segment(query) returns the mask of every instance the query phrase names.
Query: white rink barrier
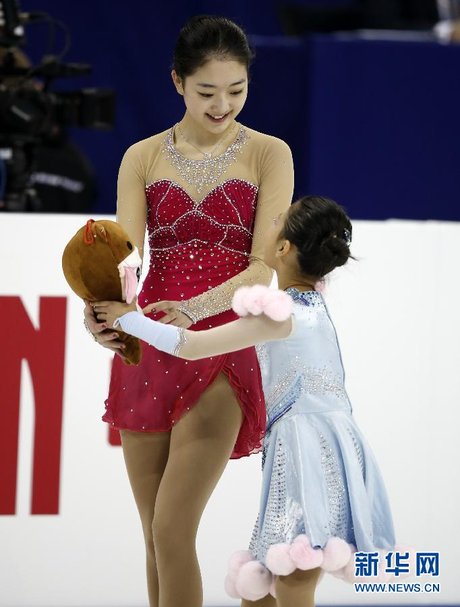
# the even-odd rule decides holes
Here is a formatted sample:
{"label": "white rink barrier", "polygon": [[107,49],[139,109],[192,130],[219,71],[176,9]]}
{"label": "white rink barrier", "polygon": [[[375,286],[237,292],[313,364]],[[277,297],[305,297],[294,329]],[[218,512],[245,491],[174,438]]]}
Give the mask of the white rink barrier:
{"label": "white rink barrier", "polygon": [[[96,345],[82,327],[82,303],[69,289],[61,271],[61,257],[65,244],[88,217],[77,215],[4,214],[0,214],[0,318],[5,339],[0,350],[0,429],[0,607],[139,607],[147,605],[144,572],[144,552],[141,528],[125,472],[120,446],[110,444],[107,426],[100,421],[108,386],[111,354]],[[440,576],[435,580],[441,587],[439,594],[414,593],[356,594],[353,587],[326,576],[317,591],[318,604],[443,604],[460,602],[460,587],[458,581],[459,545],[456,524],[460,490],[458,463],[460,459],[460,370],[460,306],[460,223],[395,221],[377,222],[354,222],[352,253],[357,258],[329,279],[325,296],[338,330],[355,418],[373,447],[385,477],[393,511],[399,543],[440,553]],[[248,545],[257,509],[260,480],[260,455],[230,463],[209,503],[199,531],[198,548],[205,589],[205,605],[239,605],[227,597],[222,586],[229,554]]]}

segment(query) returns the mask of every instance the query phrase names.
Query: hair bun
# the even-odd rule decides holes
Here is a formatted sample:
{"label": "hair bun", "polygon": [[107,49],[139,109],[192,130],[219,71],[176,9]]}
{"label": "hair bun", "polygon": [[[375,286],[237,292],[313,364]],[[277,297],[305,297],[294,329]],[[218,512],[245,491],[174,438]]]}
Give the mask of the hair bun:
{"label": "hair bun", "polygon": [[329,254],[331,262],[337,267],[345,264],[350,256],[349,246],[345,240],[334,233],[326,237],[321,244],[321,249],[324,255]]}
{"label": "hair bun", "polygon": [[351,256],[349,246],[351,242],[352,226],[350,220],[342,207],[332,200],[326,197],[309,195],[301,198],[294,204],[292,209],[286,217],[281,236],[297,247],[299,268],[303,274],[320,279],[339,266],[344,265]]}

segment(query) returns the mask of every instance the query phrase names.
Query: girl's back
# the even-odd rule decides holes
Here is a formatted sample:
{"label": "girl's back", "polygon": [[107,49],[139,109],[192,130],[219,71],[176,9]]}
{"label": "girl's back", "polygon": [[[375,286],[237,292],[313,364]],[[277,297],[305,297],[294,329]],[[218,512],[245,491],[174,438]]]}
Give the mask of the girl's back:
{"label": "girl's back", "polygon": [[261,370],[269,423],[269,427],[278,419],[289,412],[293,414],[301,412],[308,413],[322,413],[335,411],[351,413],[351,408],[344,384],[344,372],[336,333],[322,296],[318,291],[299,292],[296,288],[287,289],[294,302],[293,316],[294,320],[292,333],[289,338],[257,346],[257,351]]}

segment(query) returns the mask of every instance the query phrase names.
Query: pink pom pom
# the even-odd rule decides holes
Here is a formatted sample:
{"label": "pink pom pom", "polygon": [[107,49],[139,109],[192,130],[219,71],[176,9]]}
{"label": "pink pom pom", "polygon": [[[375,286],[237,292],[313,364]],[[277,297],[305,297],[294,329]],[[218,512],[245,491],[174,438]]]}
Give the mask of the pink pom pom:
{"label": "pink pom pom", "polygon": [[343,568],[347,564],[351,557],[351,550],[349,544],[342,539],[337,537],[333,537],[328,540],[323,550],[323,559],[322,568],[326,571],[335,571]]}
{"label": "pink pom pom", "polygon": [[293,302],[291,298],[287,293],[278,290],[270,292],[270,297],[267,296],[263,311],[266,315],[276,321],[280,322],[286,320],[292,314]]}
{"label": "pink pom pom", "polygon": [[269,593],[272,577],[269,571],[262,563],[254,560],[243,565],[238,574],[235,585],[237,593],[243,598],[247,600],[254,601],[258,600],[264,597]]}
{"label": "pink pom pom", "polygon": [[271,289],[263,285],[255,285],[251,287],[241,287],[234,294],[232,302],[232,308],[238,315],[243,317],[249,314],[256,315],[264,313],[271,318],[279,322],[288,319],[292,311],[293,303],[291,297],[283,291]]}
{"label": "pink pom pom", "polygon": [[323,554],[321,549],[314,549],[311,545],[307,535],[298,535],[296,538],[290,548],[289,554],[292,560],[298,569],[304,570],[308,570],[320,567],[323,561]]}
{"label": "pink pom pom", "polygon": [[231,598],[235,598],[237,599],[241,598],[239,594],[236,589],[236,585],[234,579],[229,575],[228,574],[225,578],[224,583],[224,587],[225,591]]}
{"label": "pink pom pom", "polygon": [[266,565],[271,572],[277,575],[288,575],[294,571],[296,567],[290,556],[290,550],[291,546],[289,544],[281,543],[279,544],[275,544],[270,547],[267,553],[266,560]]}
{"label": "pink pom pom", "polygon": [[324,293],[326,290],[326,282],[324,278],[320,280],[315,284],[315,290],[319,292],[320,293]]}
{"label": "pink pom pom", "polygon": [[253,560],[252,553],[248,550],[240,550],[233,553],[230,558],[228,564],[228,574],[233,577],[236,577],[241,567],[246,563]]}
{"label": "pink pom pom", "polygon": [[241,287],[234,293],[232,301],[232,308],[236,314],[243,317],[247,315],[248,311],[245,302],[246,295],[250,291],[250,287]]}
{"label": "pink pom pom", "polygon": [[268,287],[261,285],[254,285],[245,296],[244,301],[249,313],[255,315],[260,315],[264,310],[264,299],[266,295],[270,290]]}
{"label": "pink pom pom", "polygon": [[354,553],[356,552],[356,548],[353,545],[349,544],[350,552],[350,558],[344,567],[338,570],[330,572],[335,576],[347,582],[353,583],[361,580],[355,574],[355,570]]}

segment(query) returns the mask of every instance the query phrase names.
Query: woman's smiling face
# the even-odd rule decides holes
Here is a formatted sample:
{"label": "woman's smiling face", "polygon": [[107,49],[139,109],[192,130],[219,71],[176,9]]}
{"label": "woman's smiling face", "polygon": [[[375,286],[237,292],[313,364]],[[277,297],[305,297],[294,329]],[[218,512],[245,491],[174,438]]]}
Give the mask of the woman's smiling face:
{"label": "woman's smiling face", "polygon": [[176,89],[183,97],[189,115],[197,125],[214,134],[223,133],[244,107],[248,91],[248,73],[245,65],[235,60],[211,58],[191,75],[181,80],[173,70],[172,76]]}

